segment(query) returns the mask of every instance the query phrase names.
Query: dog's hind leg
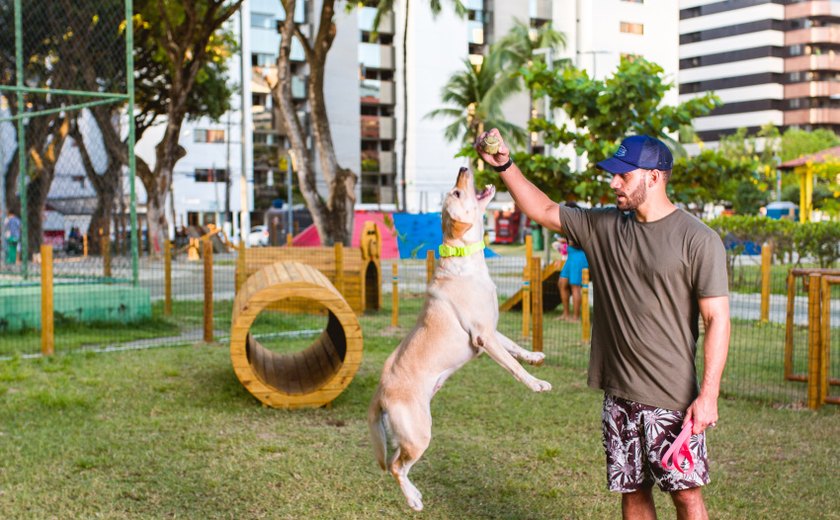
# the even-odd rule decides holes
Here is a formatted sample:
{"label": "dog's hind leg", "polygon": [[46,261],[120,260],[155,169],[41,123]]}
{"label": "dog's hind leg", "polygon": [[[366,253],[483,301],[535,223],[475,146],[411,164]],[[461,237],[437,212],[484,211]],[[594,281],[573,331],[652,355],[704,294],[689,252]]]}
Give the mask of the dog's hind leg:
{"label": "dog's hind leg", "polygon": [[541,352],[534,352],[526,350],[509,338],[497,330],[496,335],[503,348],[509,352],[515,359],[523,361],[531,365],[538,366],[543,364],[545,358],[545,354]]}
{"label": "dog's hind leg", "polygon": [[408,478],[409,471],[427,449],[431,439],[431,416],[428,410],[424,411],[402,408],[389,410],[389,419],[392,432],[398,443],[397,451],[390,461],[389,468],[406,498],[408,506],[417,511],[423,510],[422,495]]}

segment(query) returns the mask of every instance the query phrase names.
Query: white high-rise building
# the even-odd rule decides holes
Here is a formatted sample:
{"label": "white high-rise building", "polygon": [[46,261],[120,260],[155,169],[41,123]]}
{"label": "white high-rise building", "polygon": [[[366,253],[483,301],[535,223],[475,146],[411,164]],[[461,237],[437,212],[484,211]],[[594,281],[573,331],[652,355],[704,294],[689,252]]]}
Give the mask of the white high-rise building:
{"label": "white high-rise building", "polygon": [[[428,113],[442,106],[441,91],[452,75],[463,69],[465,60],[480,61],[480,55],[519,20],[535,28],[548,22],[566,35],[567,45],[559,54],[589,71],[590,75],[601,79],[612,73],[623,55],[639,55],[664,67],[667,79],[676,82],[678,67],[678,6],[671,0],[532,0],[528,1],[464,0],[470,15],[462,20],[445,1],[441,13],[434,17],[426,3],[411,2],[407,38],[405,2],[395,1],[395,11],[384,15],[375,41],[369,39],[375,8],[362,6],[348,13],[338,8],[335,17],[337,34],[328,58],[325,90],[331,127],[339,163],[359,174],[357,199],[359,207],[388,210],[437,211],[460,166],[466,165],[465,158],[455,158],[461,143],[446,142],[443,131],[449,120],[427,118]],[[246,0],[243,47],[246,58],[246,81],[241,82],[238,58],[230,65],[231,81],[244,86],[244,111],[238,94],[231,117],[223,116],[219,122],[201,121],[185,125],[181,141],[188,154],[177,164],[174,190],[175,224],[216,222],[223,205],[224,183],[214,182],[223,168],[233,179],[231,208],[237,212],[241,206],[241,164],[245,164],[247,201],[257,224],[274,199],[285,198],[285,137],[265,79],[271,77],[279,45],[278,25],[284,17],[279,0]],[[306,121],[305,80],[307,72],[301,47],[293,42],[293,91]],[[530,100],[525,92],[508,101],[503,108],[510,121],[525,126],[530,114]],[[295,18],[307,32],[316,30],[320,1],[299,1]],[[152,161],[154,139],[144,140],[137,147]],[[676,88],[666,96],[665,103],[677,103]],[[240,133],[240,120],[245,123],[244,142]],[[407,105],[402,80],[407,76]],[[230,25],[238,32],[238,16]]]}

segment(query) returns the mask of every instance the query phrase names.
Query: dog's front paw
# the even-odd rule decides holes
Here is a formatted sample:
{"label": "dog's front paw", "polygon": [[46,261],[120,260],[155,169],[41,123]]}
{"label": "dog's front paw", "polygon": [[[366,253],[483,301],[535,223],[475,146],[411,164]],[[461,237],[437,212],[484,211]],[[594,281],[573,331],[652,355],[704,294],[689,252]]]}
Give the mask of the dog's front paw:
{"label": "dog's front paw", "polygon": [[529,385],[531,389],[535,392],[546,392],[552,390],[552,385],[548,382],[543,380],[535,379]]}
{"label": "dog's front paw", "polygon": [[542,352],[531,352],[526,356],[525,361],[529,364],[535,366],[541,366],[544,362],[545,358],[545,354]]}

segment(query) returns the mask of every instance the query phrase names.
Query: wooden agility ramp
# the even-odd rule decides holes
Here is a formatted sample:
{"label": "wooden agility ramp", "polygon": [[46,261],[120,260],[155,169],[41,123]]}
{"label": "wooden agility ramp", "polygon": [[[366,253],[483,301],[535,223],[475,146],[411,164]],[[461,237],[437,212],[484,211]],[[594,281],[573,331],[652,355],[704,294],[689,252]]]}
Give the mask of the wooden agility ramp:
{"label": "wooden agility ramp", "polygon": [[[355,375],[361,362],[363,345],[361,328],[355,314],[343,297],[328,279],[314,267],[296,262],[277,262],[263,267],[248,278],[238,291],[233,306],[230,353],[234,370],[241,383],[265,405],[281,408],[320,407],[333,401],[349,384]],[[260,313],[273,304],[291,299],[307,301],[325,308],[328,315],[327,325],[318,338],[305,350],[292,354],[280,354],[263,347],[248,331]]]}
{"label": "wooden agility ramp", "polygon": [[[544,312],[550,311],[556,308],[560,303],[560,297],[558,285],[559,274],[562,268],[562,263],[555,262],[548,265],[542,273],[542,297],[543,295],[542,306]],[[523,289],[520,288],[518,291],[500,305],[499,309],[501,312],[512,311],[521,311],[522,305]]]}

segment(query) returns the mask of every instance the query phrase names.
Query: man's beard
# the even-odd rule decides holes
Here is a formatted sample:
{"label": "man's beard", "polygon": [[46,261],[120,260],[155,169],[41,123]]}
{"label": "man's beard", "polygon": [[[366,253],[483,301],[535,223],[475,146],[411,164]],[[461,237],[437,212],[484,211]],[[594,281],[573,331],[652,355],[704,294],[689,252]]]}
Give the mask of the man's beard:
{"label": "man's beard", "polygon": [[646,200],[646,185],[644,179],[633,192],[627,194],[616,192],[616,195],[624,194],[624,201],[620,202],[617,197],[616,203],[619,210],[624,211],[631,211],[636,209]]}

